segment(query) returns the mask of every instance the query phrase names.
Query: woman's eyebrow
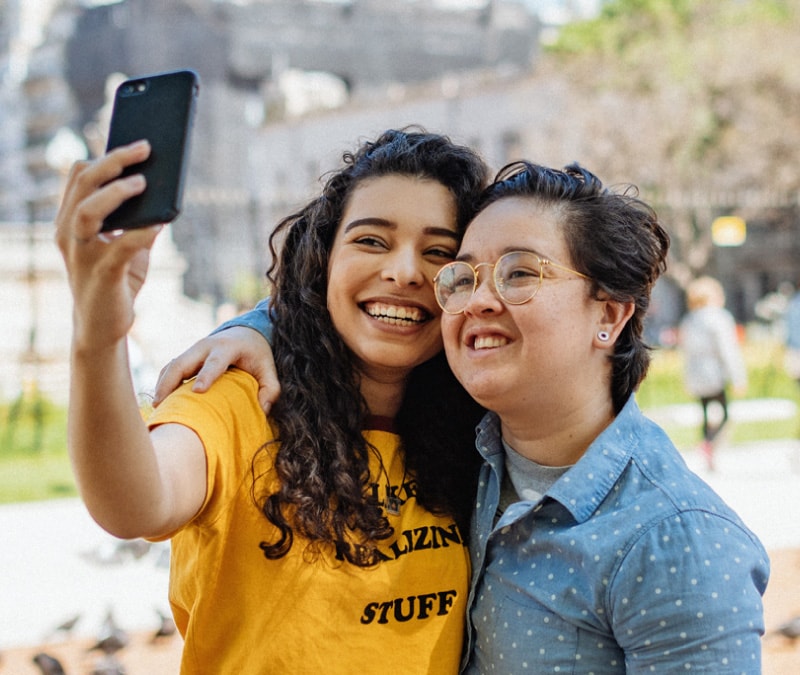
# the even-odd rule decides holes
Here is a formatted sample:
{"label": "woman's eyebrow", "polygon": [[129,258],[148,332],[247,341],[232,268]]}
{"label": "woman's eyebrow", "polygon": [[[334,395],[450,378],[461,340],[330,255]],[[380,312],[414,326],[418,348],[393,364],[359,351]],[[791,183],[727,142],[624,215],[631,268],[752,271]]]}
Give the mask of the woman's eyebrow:
{"label": "woman's eyebrow", "polygon": [[[375,217],[366,217],[351,221],[344,226],[344,233],[361,226],[375,226],[396,229],[398,225],[394,222],[383,218]],[[431,226],[423,228],[423,235],[442,236],[450,238],[457,242],[461,239],[460,235],[456,231],[446,228]]]}
{"label": "woman's eyebrow", "polygon": [[[498,259],[507,253],[516,252],[527,252],[532,253],[543,259],[550,259],[549,257],[537,250],[529,247],[521,246],[509,246],[502,249],[497,257]],[[471,262],[476,259],[474,255],[467,253],[456,255],[455,260],[460,261]]]}
{"label": "woman's eyebrow", "polygon": [[455,231],[450,229],[431,226],[424,228],[423,232],[427,235],[442,236],[450,238],[459,243],[461,239],[461,235]]}
{"label": "woman's eyebrow", "polygon": [[397,225],[393,222],[382,218],[374,217],[364,217],[366,218],[361,218],[351,221],[345,225],[344,231],[347,232],[357,227],[364,226],[376,226],[396,229]]}

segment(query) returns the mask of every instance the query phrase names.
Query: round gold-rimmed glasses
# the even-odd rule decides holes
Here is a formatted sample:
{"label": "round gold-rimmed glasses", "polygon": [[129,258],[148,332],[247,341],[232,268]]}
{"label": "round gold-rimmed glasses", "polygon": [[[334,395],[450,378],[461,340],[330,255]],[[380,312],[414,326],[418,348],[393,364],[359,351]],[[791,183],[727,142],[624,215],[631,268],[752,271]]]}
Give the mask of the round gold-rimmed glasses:
{"label": "round gold-rimmed glasses", "polygon": [[528,251],[512,251],[503,255],[494,263],[480,263],[474,266],[464,261],[453,261],[440,268],[434,279],[434,285],[437,302],[444,312],[450,314],[458,314],[464,311],[470,299],[479,286],[478,269],[484,266],[492,269],[492,279],[498,294],[503,301],[512,305],[519,305],[529,301],[536,295],[544,280],[544,267],[549,266],[573,274],[583,279],[590,279],[586,275]]}

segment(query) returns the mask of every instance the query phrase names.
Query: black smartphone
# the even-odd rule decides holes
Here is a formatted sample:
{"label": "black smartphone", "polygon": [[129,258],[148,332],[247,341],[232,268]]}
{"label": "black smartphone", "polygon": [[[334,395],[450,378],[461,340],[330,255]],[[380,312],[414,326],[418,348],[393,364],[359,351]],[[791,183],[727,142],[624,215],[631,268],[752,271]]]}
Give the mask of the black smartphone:
{"label": "black smartphone", "polygon": [[126,201],[105,219],[102,231],[136,228],[173,221],[180,213],[189,155],[191,135],[199,90],[199,76],[193,70],[181,70],[150,75],[128,80],[119,85],[115,94],[106,150],[143,139],[151,143],[151,154],[145,162],[127,167],[122,176],[143,173],[148,185],[143,193]]}

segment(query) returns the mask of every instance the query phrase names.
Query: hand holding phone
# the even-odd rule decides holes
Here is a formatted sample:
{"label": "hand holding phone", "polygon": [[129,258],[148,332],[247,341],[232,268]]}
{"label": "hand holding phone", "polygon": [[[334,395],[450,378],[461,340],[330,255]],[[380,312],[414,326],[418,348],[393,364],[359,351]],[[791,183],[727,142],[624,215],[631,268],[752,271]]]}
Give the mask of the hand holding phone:
{"label": "hand holding phone", "polygon": [[191,134],[199,89],[199,77],[192,69],[150,75],[125,81],[116,90],[106,151],[145,138],[153,148],[147,160],[127,168],[122,175],[144,174],[148,186],[143,193],[126,201],[105,219],[102,231],[136,228],[173,221],[180,214],[189,155]]}

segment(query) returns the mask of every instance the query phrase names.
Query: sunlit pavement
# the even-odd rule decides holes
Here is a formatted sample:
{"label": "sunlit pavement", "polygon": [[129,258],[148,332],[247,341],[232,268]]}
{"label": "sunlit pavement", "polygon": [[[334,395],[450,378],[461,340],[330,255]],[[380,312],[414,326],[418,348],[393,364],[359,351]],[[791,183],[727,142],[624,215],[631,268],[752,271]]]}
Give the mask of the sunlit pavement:
{"label": "sunlit pavement", "polygon": [[53,635],[54,628],[68,619],[81,615],[72,635],[86,637],[95,636],[110,609],[120,626],[129,630],[149,630],[158,624],[157,610],[168,611],[168,543],[151,546],[131,546],[110,536],[92,521],[80,499],[69,499],[0,506],[0,532],[3,536],[0,551],[0,648],[34,645],[63,635]]}

